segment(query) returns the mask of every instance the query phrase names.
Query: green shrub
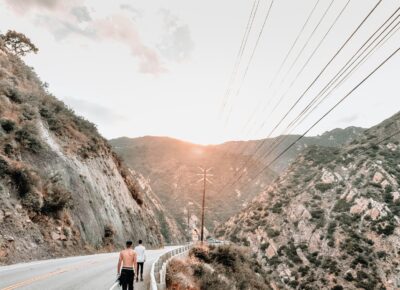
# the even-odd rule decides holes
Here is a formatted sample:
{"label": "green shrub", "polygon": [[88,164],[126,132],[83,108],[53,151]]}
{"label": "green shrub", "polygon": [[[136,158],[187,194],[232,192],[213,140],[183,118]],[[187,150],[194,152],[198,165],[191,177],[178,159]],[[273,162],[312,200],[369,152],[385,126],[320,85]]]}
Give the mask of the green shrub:
{"label": "green shrub", "polygon": [[210,261],[210,258],[208,249],[206,247],[202,247],[196,246],[198,247],[194,247],[190,250],[189,255],[190,257],[194,257],[201,261],[203,261],[207,263]]}
{"label": "green shrub", "polygon": [[14,149],[14,148],[10,143],[6,143],[4,146],[4,153],[8,156],[10,157],[15,154]]}
{"label": "green shrub", "polygon": [[321,262],[319,258],[318,259],[319,252],[312,252],[314,253],[310,253],[307,255],[307,259],[313,264],[318,267],[320,266]]}
{"label": "green shrub", "polygon": [[323,227],[325,224],[325,214],[324,210],[320,209],[314,209],[310,211],[311,217],[312,215],[312,220],[316,223],[316,227],[319,228]]}
{"label": "green shrub", "polygon": [[378,258],[383,259],[389,255],[384,251],[378,251],[377,254]]}
{"label": "green shrub", "polygon": [[396,226],[393,221],[391,221],[384,225],[378,225],[376,232],[379,234],[383,234],[387,236],[391,235],[393,234],[395,229],[396,229]]}
{"label": "green shrub", "polygon": [[43,199],[41,193],[40,194],[41,184],[40,179],[36,172],[30,169],[24,168],[12,168],[9,173],[14,186],[21,200],[22,205],[30,209],[35,211],[39,211],[43,204]]}
{"label": "green shrub", "polygon": [[43,147],[41,143],[36,137],[36,133],[33,127],[25,126],[22,129],[18,130],[15,134],[15,138],[24,148],[36,153],[40,152],[40,151]]}
{"label": "green shrub", "polygon": [[49,108],[43,107],[39,110],[40,115],[45,119],[48,125],[50,130],[54,131],[57,133],[61,133],[61,131],[63,128],[64,127],[62,122],[59,117],[60,116],[56,116],[53,111],[52,112]]}
{"label": "green shrub", "polygon": [[351,266],[354,270],[359,263],[362,267],[367,268],[368,268],[368,262],[364,256],[360,255],[359,255],[352,261]]}
{"label": "green shrub", "polygon": [[6,176],[9,172],[10,168],[9,165],[6,160],[4,160],[0,155],[0,178],[2,178]]}
{"label": "green shrub", "polygon": [[333,211],[336,212],[346,212],[350,210],[351,206],[351,204],[344,199],[338,199],[333,208]]}
{"label": "green shrub", "polygon": [[319,183],[315,184],[315,189],[316,189],[322,192],[326,192],[326,191],[331,189],[334,186],[330,183]]}
{"label": "green shrub", "polygon": [[267,233],[268,237],[272,238],[276,237],[280,235],[280,232],[279,231],[272,228],[267,228]]}
{"label": "green shrub", "polygon": [[4,119],[0,121],[0,124],[3,130],[8,133],[12,132],[15,128],[16,126],[15,122],[11,121],[13,120]]}
{"label": "green shrub", "polygon": [[67,207],[71,204],[72,199],[72,195],[62,184],[58,183],[53,183],[47,186],[43,200],[42,213],[50,213],[57,212]]}
{"label": "green shrub", "polygon": [[210,255],[210,259],[215,263],[221,264],[225,267],[232,268],[234,267],[236,262],[240,262],[240,253],[236,252],[233,247],[227,246],[218,246],[211,250],[209,254]]}
{"label": "green shrub", "polygon": [[282,205],[283,205],[282,203],[278,201],[279,202],[275,203],[271,209],[272,212],[277,214],[282,213]]}
{"label": "green shrub", "polygon": [[376,289],[377,282],[378,282],[376,278],[373,276],[368,274],[368,273],[361,271],[357,271],[357,281],[355,285],[356,287],[368,290],[371,290]]}
{"label": "green shrub", "polygon": [[302,277],[306,276],[308,273],[310,268],[308,267],[310,266],[300,266],[298,270]]}
{"label": "green shrub", "polygon": [[5,91],[5,95],[12,101],[15,103],[21,104],[23,102],[23,98],[19,91],[14,87],[7,87]]}
{"label": "green shrub", "polygon": [[36,173],[28,169],[24,169],[14,168],[11,172],[11,177],[17,191],[20,197],[24,197],[39,183],[37,178]]}
{"label": "green shrub", "polygon": [[352,274],[350,273],[352,272],[347,272],[344,277],[346,279],[344,280],[350,281],[350,282],[354,280],[354,278]]}
{"label": "green shrub", "polygon": [[296,264],[298,264],[302,263],[302,261],[298,255],[296,249],[296,248],[293,242],[289,242],[284,248],[283,250],[288,258]]}

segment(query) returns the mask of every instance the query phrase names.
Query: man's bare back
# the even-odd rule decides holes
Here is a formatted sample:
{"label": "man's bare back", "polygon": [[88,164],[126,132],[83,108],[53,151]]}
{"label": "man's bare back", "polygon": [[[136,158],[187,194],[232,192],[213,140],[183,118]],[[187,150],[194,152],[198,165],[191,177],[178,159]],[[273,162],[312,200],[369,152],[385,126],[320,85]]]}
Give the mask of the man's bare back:
{"label": "man's bare back", "polygon": [[137,258],[136,252],[132,249],[130,248],[126,248],[128,249],[125,249],[120,252],[120,256],[118,266],[118,270],[120,270],[120,267],[133,268],[135,269],[136,268]]}
{"label": "man's bare back", "polygon": [[117,267],[117,274],[119,277],[120,284],[123,290],[133,290],[134,288],[133,284],[135,275],[134,270],[137,266],[137,256],[136,252],[132,248],[132,241],[126,241],[126,248],[120,252],[119,259]]}

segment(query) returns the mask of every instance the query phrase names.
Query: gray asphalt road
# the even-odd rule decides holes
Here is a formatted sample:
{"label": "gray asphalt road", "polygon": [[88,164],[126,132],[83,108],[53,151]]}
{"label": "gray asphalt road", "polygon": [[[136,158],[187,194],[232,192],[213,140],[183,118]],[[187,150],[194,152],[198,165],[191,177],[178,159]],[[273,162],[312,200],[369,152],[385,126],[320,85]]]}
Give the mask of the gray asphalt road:
{"label": "gray asphalt road", "polygon": [[[44,290],[42,289],[55,290],[70,290],[77,289],[81,290],[108,289],[113,285],[116,279],[116,267],[118,260],[118,253],[111,253],[109,254],[103,254],[84,256],[71,257],[33,262],[0,267],[0,289],[5,290],[19,289]],[[149,276],[151,265],[157,257],[176,247],[165,247],[164,249],[147,251],[147,260],[144,268],[145,278],[144,282],[135,283],[135,290],[148,290],[149,282]]]}

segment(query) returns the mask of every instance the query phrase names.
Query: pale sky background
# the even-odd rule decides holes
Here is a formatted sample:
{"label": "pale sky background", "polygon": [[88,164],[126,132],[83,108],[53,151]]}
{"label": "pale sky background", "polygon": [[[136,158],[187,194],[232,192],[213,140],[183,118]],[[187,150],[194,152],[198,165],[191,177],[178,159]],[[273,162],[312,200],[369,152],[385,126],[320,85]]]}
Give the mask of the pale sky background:
{"label": "pale sky background", "polygon": [[[49,83],[49,90],[80,114],[96,124],[105,137],[157,135],[174,137],[202,144],[218,143],[229,140],[256,139],[268,136],[271,130],[344,42],[378,0],[352,0],[296,82],[287,90],[299,71],[348,0],[320,0],[307,26],[273,85],[268,87],[317,0],[275,0],[255,54],[239,94],[237,91],[271,0],[261,0],[229,101],[222,111],[221,106],[249,16],[253,1],[211,0],[153,0],[149,1],[121,0],[106,1],[94,0],[0,0],[0,31],[5,33],[9,28],[25,33],[40,50],[38,54],[25,57],[25,61],[33,67],[43,81]],[[309,134],[315,135],[337,127],[357,126],[368,127],[376,124],[400,110],[400,52],[315,128]],[[295,117],[371,34],[389,17],[400,4],[400,0],[384,0],[369,20],[290,115],[287,121]],[[338,100],[400,45],[400,31],[381,47],[324,103],[292,132],[302,133]],[[328,12],[286,79],[284,77],[309,36],[332,1]],[[272,135],[279,135],[289,122],[285,121]],[[283,94],[283,100],[271,116],[271,111]]]}

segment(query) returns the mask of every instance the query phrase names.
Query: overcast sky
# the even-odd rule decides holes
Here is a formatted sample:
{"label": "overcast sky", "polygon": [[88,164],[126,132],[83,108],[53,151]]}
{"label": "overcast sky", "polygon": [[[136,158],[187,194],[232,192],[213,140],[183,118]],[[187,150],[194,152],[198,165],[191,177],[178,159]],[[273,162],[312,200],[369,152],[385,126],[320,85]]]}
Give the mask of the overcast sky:
{"label": "overcast sky", "polygon": [[[253,139],[266,137],[374,6],[378,0],[351,0],[346,7],[347,0],[276,0],[271,6],[271,0],[260,0],[253,25],[234,81],[229,85],[231,76],[253,4],[252,0],[153,0],[149,1],[127,0],[106,1],[102,0],[0,0],[0,29],[3,33],[9,29],[25,33],[40,50],[38,54],[25,57],[25,61],[33,67],[43,81],[49,83],[49,90],[80,114],[96,124],[105,137],[156,135],[168,136],[204,144],[217,143],[229,140]],[[395,56],[309,133],[315,135],[336,127],[358,126],[367,127],[376,124],[400,110],[400,54]],[[308,104],[380,25],[389,17],[400,4],[400,0],[383,0],[376,10],[277,129],[272,134],[281,134],[290,122]],[[366,61],[311,114],[292,130],[296,133],[303,132],[400,45],[400,31],[373,52]],[[287,53],[301,30],[312,10],[311,17],[279,73],[277,73]],[[318,44],[340,13],[339,18],[322,43]],[[259,42],[251,63],[247,66],[259,36]],[[270,12],[262,33],[261,28],[270,6]],[[318,45],[314,55],[303,69],[302,68]],[[231,93],[225,98],[228,87]]]}

